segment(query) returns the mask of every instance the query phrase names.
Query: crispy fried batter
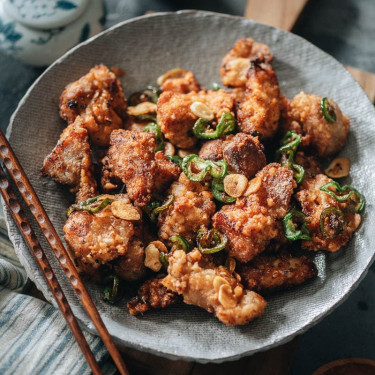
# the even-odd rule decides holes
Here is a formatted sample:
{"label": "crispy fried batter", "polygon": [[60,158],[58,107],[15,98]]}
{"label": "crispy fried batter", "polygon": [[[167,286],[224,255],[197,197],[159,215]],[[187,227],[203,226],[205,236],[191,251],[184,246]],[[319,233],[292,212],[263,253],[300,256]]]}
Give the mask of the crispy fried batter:
{"label": "crispy fried batter", "polygon": [[187,71],[183,76],[184,77],[174,78],[170,78],[168,79],[162,84],[161,89],[163,92],[166,91],[171,91],[181,93],[188,93],[192,91],[198,92],[200,90],[200,86],[196,79],[194,75],[191,71]]}
{"label": "crispy fried batter", "polygon": [[304,168],[306,176],[310,177],[314,177],[315,175],[320,174],[322,173],[322,169],[318,159],[314,156],[307,156],[301,151],[300,151],[295,154],[294,161],[295,163],[300,165]]}
{"label": "crispy fried batter", "polygon": [[237,114],[238,126],[240,130],[245,133],[258,135],[259,134],[264,138],[271,138],[277,132],[280,115],[280,103],[279,98],[280,92],[276,75],[271,65],[261,60],[257,60],[252,64],[248,74],[248,79],[246,83],[246,97],[238,106]]}
{"label": "crispy fried batter", "polygon": [[180,298],[179,298],[178,294],[167,289],[163,284],[163,278],[153,278],[155,279],[148,280],[138,289],[137,296],[132,298],[127,305],[130,315],[138,315],[148,311],[151,309],[164,308],[170,305],[178,302]]}
{"label": "crispy fried batter", "polygon": [[103,65],[98,65],[90,70],[89,72],[78,80],[67,85],[60,98],[60,113],[61,117],[70,123],[74,122],[78,114],[82,117],[84,125],[88,131],[93,144],[101,146],[105,146],[109,144],[110,133],[114,130],[122,127],[126,109],[126,101],[122,89],[120,81],[116,78],[116,75]]}
{"label": "crispy fried batter", "polygon": [[195,239],[198,229],[202,226],[208,228],[211,222],[211,217],[215,211],[215,205],[213,201],[212,193],[208,191],[208,187],[205,183],[194,182],[189,180],[182,172],[179,179],[173,183],[168,191],[168,194],[173,194],[174,200],[172,204],[165,210],[160,213],[158,220],[158,224],[159,230],[158,234],[160,239],[167,241],[171,236],[180,235],[184,237],[192,244]]}
{"label": "crispy fried batter", "polygon": [[[109,204],[109,206],[97,213],[93,214],[86,211],[77,211],[72,213],[65,224],[63,230],[65,234],[65,240],[74,257],[80,259],[84,263],[89,263],[95,268],[125,254],[128,249],[130,241],[134,233],[134,226],[132,222],[118,218],[113,215]],[[129,203],[131,202],[125,194],[115,196],[116,200],[120,200]]]}
{"label": "crispy fried batter", "polygon": [[158,100],[157,111],[158,124],[160,125],[162,131],[167,139],[172,143],[180,148],[189,149],[193,147],[197,140],[192,131],[194,125],[198,118],[191,110],[190,107],[193,102],[198,101],[207,105],[213,113],[215,120],[218,121],[224,112],[230,112],[233,110],[234,100],[232,96],[223,90],[213,91],[209,91],[191,92],[187,94],[183,94],[170,91],[162,93]]}
{"label": "crispy fried batter", "polygon": [[254,137],[244,133],[236,133],[238,134],[228,136],[223,144],[223,153],[224,159],[228,164],[229,169],[237,173],[240,173],[244,175],[248,178],[252,178],[256,173],[266,165],[266,159],[264,153],[264,147],[259,141],[258,137]]}
{"label": "crispy fried batter", "polygon": [[161,192],[165,190],[169,187],[171,183],[179,178],[181,171],[177,164],[171,161],[165,156],[163,152],[160,151],[155,154],[156,167],[155,180],[155,187],[156,191]]}
{"label": "crispy fried batter", "polygon": [[299,257],[295,257],[283,251],[281,254],[274,255],[262,254],[253,259],[250,263],[240,265],[237,271],[241,275],[241,280],[245,288],[256,291],[260,293],[269,293],[278,290],[284,290],[303,283],[317,275],[317,270],[315,265],[311,260],[304,256]]}
{"label": "crispy fried batter", "polygon": [[213,262],[209,257],[204,257],[196,248],[193,251],[187,254],[182,250],[175,251],[169,259],[168,276],[164,279],[163,283],[167,288],[176,292],[182,295],[185,303],[195,305],[200,307],[215,315],[219,320],[228,326],[233,325],[243,325],[256,318],[263,315],[266,305],[266,301],[259,295],[252,291],[244,291],[242,286],[226,268],[222,266],[216,267]]}
{"label": "crispy fried batter", "polygon": [[97,186],[96,181],[93,175],[92,152],[89,143],[87,131],[82,125],[82,119],[78,116],[76,121],[70,125],[63,131],[57,144],[51,153],[45,159],[43,164],[42,173],[49,176],[59,183],[70,185],[74,193],[78,191],[77,198],[78,203],[96,195],[97,191]]}
{"label": "crispy fried batter", "polygon": [[280,220],[285,216],[289,209],[291,196],[296,185],[293,176],[293,172],[275,163],[268,165],[256,174],[256,178],[259,183],[256,190],[252,192],[248,196],[237,199],[236,203],[232,205],[226,205],[213,216],[213,226],[227,235],[229,243],[229,254],[241,262],[248,262],[265,249],[272,239],[277,239],[282,229]]}
{"label": "crispy fried batter", "polygon": [[155,134],[148,132],[129,131],[120,129],[112,132],[110,142],[111,145],[108,151],[109,168],[114,176],[120,179],[126,185],[127,193],[136,206],[145,206],[150,201],[155,178],[156,164],[155,159]]}
{"label": "crispy fried batter", "polygon": [[249,178],[253,177],[256,173],[266,165],[266,159],[264,153],[264,146],[259,142],[258,138],[244,133],[238,133],[235,135],[230,135],[223,139],[218,139],[206,142],[202,147],[198,155],[203,159],[216,161],[223,159],[227,162],[229,171],[242,174]]}
{"label": "crispy fried batter", "polygon": [[146,269],[144,265],[145,252],[143,243],[137,237],[133,237],[129,243],[128,249],[124,255],[118,257],[115,261],[113,266],[115,273],[119,276],[124,280],[129,281],[136,281],[142,279],[146,273]]}
{"label": "crispy fried batter", "polygon": [[350,126],[349,118],[343,114],[337,104],[331,100],[328,101],[333,107],[336,117],[336,121],[332,123],[327,121],[323,116],[320,104],[322,98],[315,95],[311,95],[301,92],[291,100],[283,100],[283,109],[282,113],[283,119],[282,125],[283,131],[293,130],[302,135],[302,145],[306,147],[310,146],[322,157],[329,156],[335,154],[341,150],[345,144]]}
{"label": "crispy fried batter", "polygon": [[[347,244],[354,232],[359,226],[361,222],[361,215],[349,212],[345,213],[345,224],[342,232],[334,238],[329,238],[322,235],[319,224],[320,220],[320,216],[323,210],[328,207],[344,210],[348,203],[344,202],[340,203],[328,194],[320,190],[320,187],[333,180],[322,174],[319,174],[314,177],[306,178],[295,195],[301,206],[303,211],[306,215],[305,221],[308,223],[308,227],[313,241],[302,241],[302,248],[309,250],[325,250],[331,252],[337,251],[342,247]],[[336,223],[332,223],[333,228]]]}
{"label": "crispy fried batter", "polygon": [[272,62],[273,57],[267,45],[255,42],[252,38],[242,38],[234,45],[233,49],[229,51],[223,59],[220,72],[222,79],[224,85],[234,87],[245,87],[247,80],[247,74],[250,67],[250,62],[259,59],[263,59],[268,63]]}

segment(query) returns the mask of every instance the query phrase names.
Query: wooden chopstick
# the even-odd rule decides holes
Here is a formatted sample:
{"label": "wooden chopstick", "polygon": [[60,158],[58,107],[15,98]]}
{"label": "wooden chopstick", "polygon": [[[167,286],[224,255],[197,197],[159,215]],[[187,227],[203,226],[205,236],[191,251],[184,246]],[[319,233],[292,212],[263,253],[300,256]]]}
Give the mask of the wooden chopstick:
{"label": "wooden chopstick", "polygon": [[2,167],[0,165],[0,192],[25,242],[38,265],[40,270],[60,309],[74,336],[94,374],[102,374],[99,366],[74,315],[68,302],[41,246],[26,216],[23,211]]}
{"label": "wooden chopstick", "polygon": [[36,194],[10,145],[2,131],[0,129],[0,156],[10,176],[16,185],[18,190],[31,212],[59,262],[68,279],[86,311],[92,321],[115,363],[121,375],[129,375],[127,368],[106,327],[103,322],[95,305],[91,298],[59,236],[56,231]]}

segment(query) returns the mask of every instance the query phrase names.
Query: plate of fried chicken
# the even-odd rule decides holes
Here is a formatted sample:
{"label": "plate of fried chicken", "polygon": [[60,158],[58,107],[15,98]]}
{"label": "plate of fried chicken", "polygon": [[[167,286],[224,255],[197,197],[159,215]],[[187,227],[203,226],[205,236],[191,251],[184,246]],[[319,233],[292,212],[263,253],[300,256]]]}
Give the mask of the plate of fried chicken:
{"label": "plate of fried chicken", "polygon": [[[331,57],[295,35],[241,18],[206,12],[183,11],[144,16],[119,24],[73,49],[51,66],[29,90],[13,116],[8,132],[10,141],[44,206],[82,276],[111,334],[120,343],[168,357],[206,362],[233,359],[275,346],[306,330],[330,312],[349,295],[365,274],[374,257],[372,220],[375,147],[375,110],[365,94],[345,69]],[[49,300],[53,300],[32,258],[8,215],[10,235],[18,254],[30,277]],[[94,329],[51,255],[50,259],[76,315],[89,330]]]}

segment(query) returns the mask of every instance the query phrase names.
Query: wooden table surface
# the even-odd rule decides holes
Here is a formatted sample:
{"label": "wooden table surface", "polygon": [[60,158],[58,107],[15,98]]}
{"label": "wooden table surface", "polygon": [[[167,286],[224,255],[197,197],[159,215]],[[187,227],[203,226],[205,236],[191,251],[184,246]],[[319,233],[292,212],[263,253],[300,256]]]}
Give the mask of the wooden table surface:
{"label": "wooden table surface", "polygon": [[[239,360],[220,364],[200,364],[192,362],[178,361],[173,361],[147,353],[123,347],[120,350],[129,369],[131,375],[176,375],[206,375],[213,374],[217,375],[234,374],[273,375],[284,375],[288,374],[299,341],[298,337],[288,343],[264,352],[261,352],[249,357],[245,357]],[[245,12],[245,17],[280,28],[291,31],[296,23],[301,13],[307,4],[309,0],[248,0]],[[375,75],[352,67],[347,67],[360,84],[373,103],[375,99]],[[43,296],[33,285],[28,294],[44,300]]]}

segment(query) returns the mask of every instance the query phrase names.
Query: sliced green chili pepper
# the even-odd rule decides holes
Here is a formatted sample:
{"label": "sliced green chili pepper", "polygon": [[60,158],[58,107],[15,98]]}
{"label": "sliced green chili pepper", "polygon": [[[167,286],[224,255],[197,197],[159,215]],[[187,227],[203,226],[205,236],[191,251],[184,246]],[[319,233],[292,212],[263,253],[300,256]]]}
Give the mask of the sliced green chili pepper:
{"label": "sliced green chili pepper", "polygon": [[214,228],[210,230],[203,229],[199,229],[197,235],[197,240],[198,248],[202,254],[210,254],[218,252],[222,250],[226,247],[228,240],[226,235],[222,233],[218,230]]}
{"label": "sliced green chili pepper", "polygon": [[110,285],[106,285],[103,290],[103,295],[104,301],[105,301],[111,304],[115,304],[120,298],[119,291],[119,285],[120,281],[118,276],[116,275],[109,275],[111,276],[107,276],[105,280],[104,280],[106,284],[110,283]]}
{"label": "sliced green chili pepper", "polygon": [[156,140],[156,146],[155,153],[164,149],[164,145],[163,134],[160,127],[155,123],[150,123],[144,127],[143,130],[145,132],[150,132],[155,134]]}
{"label": "sliced green chili pepper", "polygon": [[[321,234],[325,237],[332,239],[339,235],[343,231],[345,223],[345,218],[343,212],[339,210],[334,207],[328,207],[322,211],[319,222]],[[327,217],[330,230],[331,229],[334,230],[333,236],[326,233],[325,227]]]}
{"label": "sliced green chili pepper", "polygon": [[283,147],[287,147],[286,146],[291,149],[295,152],[301,142],[301,136],[294,131],[288,131],[285,135],[281,141],[281,144]]}
{"label": "sliced green chili pepper", "polygon": [[149,218],[151,222],[155,222],[156,220],[156,215],[153,210],[161,206],[161,203],[157,201],[153,201],[155,202],[152,202],[145,207],[144,206],[143,210],[146,214],[148,218]]}
{"label": "sliced green chili pepper", "polygon": [[94,197],[80,203],[71,205],[66,212],[67,217],[68,217],[75,211],[85,211],[89,212],[93,214],[97,213],[104,209],[107,206],[112,203],[114,199],[107,197],[103,199],[99,199],[104,195],[101,195]]}
{"label": "sliced green chili pepper", "polygon": [[236,125],[236,121],[233,115],[230,112],[222,114],[219,122],[215,130],[210,129],[210,124],[208,120],[200,118],[196,122],[193,128],[193,131],[196,137],[200,139],[216,139],[224,135],[229,134],[235,131]]}
{"label": "sliced green chili pepper", "polygon": [[161,262],[162,266],[162,268],[166,271],[167,271],[169,263],[169,260],[167,254],[163,252],[159,252],[159,261]]}
{"label": "sliced green chili pepper", "polygon": [[292,164],[292,168],[294,171],[294,177],[296,181],[297,184],[299,184],[304,181],[305,177],[305,172],[304,168],[300,165],[294,163]]}
{"label": "sliced green chili pepper", "polygon": [[171,161],[178,165],[181,169],[182,165],[182,159],[181,157],[177,155],[173,155],[173,156],[168,155],[167,158]]}
{"label": "sliced green chili pepper", "polygon": [[216,162],[211,161],[202,159],[198,155],[194,154],[190,154],[183,158],[181,166],[185,174],[190,180],[199,182],[203,180],[206,176],[208,171],[213,178],[224,178],[227,173],[227,164],[224,160],[220,160]]}
{"label": "sliced green chili pepper", "polygon": [[328,122],[333,123],[336,121],[336,115],[333,106],[330,104],[328,99],[326,98],[328,97],[324,97],[321,101],[321,107],[322,113],[324,117]]}
{"label": "sliced green chili pepper", "polygon": [[179,235],[176,235],[169,238],[169,239],[173,244],[171,250],[171,251],[180,250],[184,250],[187,254],[190,250],[190,246],[187,240],[183,237]]}
{"label": "sliced green chili pepper", "polygon": [[234,203],[236,200],[236,198],[232,197],[225,193],[223,182],[224,181],[215,179],[212,182],[212,193],[215,199],[219,201],[220,202],[227,204]]}
{"label": "sliced green chili pepper", "polygon": [[158,207],[156,207],[153,211],[154,215],[155,215],[165,210],[173,203],[174,199],[174,195],[172,194],[170,194],[167,198],[166,202],[162,205]]}
{"label": "sliced green chili pepper", "polygon": [[213,91],[217,91],[221,89],[219,88],[221,88],[219,84],[215,82],[213,82],[212,85],[212,89]]}
{"label": "sliced green chili pepper", "polygon": [[135,116],[135,119],[139,121],[144,121],[148,120],[149,121],[156,122],[157,118],[156,119],[156,115],[144,114],[146,115],[139,115]]}
{"label": "sliced green chili pepper", "polygon": [[[360,213],[364,210],[366,203],[364,196],[355,189],[347,185],[341,187],[340,184],[335,181],[332,181],[320,187],[320,190],[330,195],[339,202],[345,202],[350,199],[356,202],[355,208],[355,212]],[[333,186],[336,190],[336,192],[329,189]],[[343,193],[345,192],[348,191],[346,194],[340,195],[337,193]]]}
{"label": "sliced green chili pepper", "polygon": [[[283,218],[283,228],[285,237],[289,240],[295,241],[296,240],[311,240],[310,232],[307,227],[305,220],[306,215],[294,208]],[[297,229],[297,224],[302,222],[301,229]]]}
{"label": "sliced green chili pepper", "polygon": [[148,86],[146,89],[139,92],[136,92],[129,96],[128,102],[129,106],[135,106],[143,102],[150,101],[156,104],[161,93],[159,89],[152,86]]}

